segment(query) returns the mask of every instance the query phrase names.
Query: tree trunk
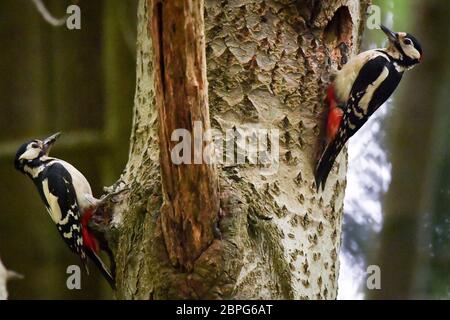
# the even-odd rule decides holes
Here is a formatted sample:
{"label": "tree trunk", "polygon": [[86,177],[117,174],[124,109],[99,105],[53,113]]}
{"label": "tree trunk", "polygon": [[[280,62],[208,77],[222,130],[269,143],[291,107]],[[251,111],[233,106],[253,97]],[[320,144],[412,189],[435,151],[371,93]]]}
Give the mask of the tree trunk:
{"label": "tree trunk", "polygon": [[[204,24],[206,35],[206,61],[209,86],[207,95],[204,74],[203,22],[200,1],[171,1],[141,0],[138,9],[137,82],[129,161],[119,182],[130,187],[129,197],[114,207],[113,230],[110,241],[115,257],[117,276],[117,297],[123,299],[205,298],[294,299],[335,299],[337,294],[338,261],[346,170],[346,152],[339,157],[324,192],[316,192],[313,175],[314,164],[322,145],[322,134],[325,117],[324,93],[331,73],[357,51],[367,2],[356,0],[310,1],[231,0],[227,1],[205,1]],[[183,128],[192,133],[192,121],[201,120],[203,129],[209,128],[209,116],[213,128],[224,135],[230,129],[260,128],[279,131],[279,159],[276,173],[270,174],[259,165],[250,163],[231,165],[174,165],[169,158],[173,145],[170,139],[172,129]],[[269,149],[276,150],[278,140],[269,140]]]}

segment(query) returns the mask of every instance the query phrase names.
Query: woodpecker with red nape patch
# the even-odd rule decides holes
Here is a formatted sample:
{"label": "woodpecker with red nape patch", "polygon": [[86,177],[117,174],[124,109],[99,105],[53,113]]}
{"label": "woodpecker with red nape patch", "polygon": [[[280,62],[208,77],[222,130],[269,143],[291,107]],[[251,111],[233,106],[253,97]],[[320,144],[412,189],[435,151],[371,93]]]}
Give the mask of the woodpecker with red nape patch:
{"label": "woodpecker with red nape patch", "polygon": [[43,140],[33,140],[23,144],[18,150],[15,159],[15,168],[25,174],[32,179],[38,190],[39,194],[45,205],[50,216],[62,237],[71,250],[79,256],[88,274],[87,257],[91,259],[112,287],[115,288],[114,277],[98,255],[100,249],[98,241],[88,227],[88,223],[92,216],[98,208],[106,203],[116,193],[104,196],[100,199],[96,199],[92,194],[90,185],[82,173],[69,163],[49,156],[50,149],[61,134],[57,133]]}
{"label": "woodpecker with red nape patch", "polygon": [[389,44],[387,48],[366,51],[350,59],[336,75],[333,81],[328,88],[326,99],[329,105],[329,110],[327,122],[327,129],[326,146],[315,168],[315,175],[316,187],[324,189],[327,178],[336,158],[349,138],[355,134],[378,108],[389,98],[397,87],[405,71],[411,69],[421,61],[423,57],[421,45],[415,37],[403,32],[393,32],[381,24],[381,29],[388,36]]}

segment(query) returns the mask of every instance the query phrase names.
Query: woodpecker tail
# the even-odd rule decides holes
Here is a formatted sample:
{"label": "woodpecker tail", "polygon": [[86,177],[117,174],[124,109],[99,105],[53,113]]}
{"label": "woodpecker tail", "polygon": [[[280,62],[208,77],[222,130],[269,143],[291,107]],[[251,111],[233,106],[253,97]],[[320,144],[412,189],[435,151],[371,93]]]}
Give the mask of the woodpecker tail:
{"label": "woodpecker tail", "polygon": [[113,289],[115,290],[116,289],[115,284],[115,279],[114,277],[109,270],[109,269],[104,263],[98,255],[92,250],[87,249],[86,252],[87,255],[93,263],[94,263]]}
{"label": "woodpecker tail", "polygon": [[83,249],[80,253],[79,257],[80,257],[81,262],[85,269],[87,275],[91,274],[90,273],[89,271],[87,258],[86,253]]}
{"label": "woodpecker tail", "polygon": [[319,190],[320,186],[322,186],[322,191],[324,190],[326,181],[329,174],[332,168],[336,158],[342,148],[342,144],[338,143],[337,139],[332,140],[326,147],[317,163],[315,170],[315,179],[316,183],[317,191]]}

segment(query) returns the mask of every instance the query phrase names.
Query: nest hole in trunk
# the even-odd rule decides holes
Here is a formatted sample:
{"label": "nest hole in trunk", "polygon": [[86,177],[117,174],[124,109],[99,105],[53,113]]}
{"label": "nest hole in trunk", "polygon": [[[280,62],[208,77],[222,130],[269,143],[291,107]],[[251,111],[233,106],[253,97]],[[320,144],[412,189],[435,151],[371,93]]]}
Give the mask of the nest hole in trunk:
{"label": "nest hole in trunk", "polygon": [[328,23],[324,30],[323,39],[331,54],[331,60],[339,62],[341,66],[347,62],[348,57],[353,40],[353,22],[348,6],[340,6],[335,12],[332,18]]}

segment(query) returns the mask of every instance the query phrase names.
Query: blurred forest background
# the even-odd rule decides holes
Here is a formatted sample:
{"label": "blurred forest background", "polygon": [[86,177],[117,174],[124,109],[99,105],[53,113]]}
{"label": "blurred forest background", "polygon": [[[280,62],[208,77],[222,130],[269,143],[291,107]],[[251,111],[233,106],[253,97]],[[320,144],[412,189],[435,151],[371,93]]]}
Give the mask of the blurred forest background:
{"label": "blurred forest background", "polygon": [[[127,160],[135,84],[135,49],[137,0],[78,0],[81,11],[81,30],[68,30],[66,26],[54,27],[45,22],[30,0],[1,0],[0,5],[0,72],[1,76],[0,93],[1,100],[0,135],[0,195],[2,203],[8,203],[0,215],[0,254],[6,266],[23,274],[26,279],[10,283],[10,298],[53,299],[80,298],[112,298],[112,291],[95,268],[91,267],[91,276],[82,276],[82,290],[68,290],[66,286],[66,269],[69,264],[79,264],[79,259],[68,250],[46,212],[32,183],[14,169],[12,160],[19,145],[30,138],[41,138],[50,133],[62,131],[63,135],[52,151],[52,155],[65,159],[81,170],[91,183],[95,195],[101,195],[103,186],[111,185],[120,174]],[[67,8],[74,1],[58,0],[45,0],[45,4],[54,17],[64,17]]]}
{"label": "blurred forest background", "polygon": [[[127,159],[135,83],[136,0],[78,0],[82,15],[81,30],[68,30],[64,26],[56,28],[45,22],[30,0],[1,0],[0,5],[0,150],[0,200],[3,205],[0,215],[0,256],[7,267],[23,274],[26,279],[10,283],[10,299],[97,299],[112,298],[112,293],[107,284],[93,268],[91,276],[82,278],[82,290],[68,290],[66,286],[66,266],[79,263],[77,257],[68,250],[51,222],[32,183],[13,169],[13,158],[18,147],[29,138],[41,138],[58,130],[64,133],[53,150],[53,155],[67,160],[80,169],[92,184],[95,195],[101,195],[102,187],[112,184],[119,175]],[[395,30],[407,31],[417,36],[424,48],[424,62],[407,74],[395,95],[364,130],[355,137],[349,148],[350,171],[346,195],[339,298],[450,298],[450,146],[448,142],[450,135],[449,89],[450,83],[449,36],[450,2],[445,0],[378,0],[373,3],[382,7],[382,21]],[[373,264],[381,267],[382,290],[365,291],[366,267]],[[363,47],[367,49],[385,44],[384,34],[375,30],[366,30]],[[48,9],[56,17],[63,17],[70,0],[45,0]]]}

